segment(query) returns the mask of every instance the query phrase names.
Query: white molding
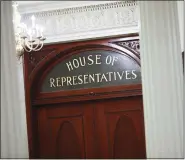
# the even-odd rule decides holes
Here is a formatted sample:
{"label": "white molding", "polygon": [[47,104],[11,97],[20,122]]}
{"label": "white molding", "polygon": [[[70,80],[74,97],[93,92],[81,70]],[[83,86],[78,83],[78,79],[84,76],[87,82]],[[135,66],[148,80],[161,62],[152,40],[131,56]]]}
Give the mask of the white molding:
{"label": "white molding", "polygon": [[32,1],[32,3],[28,3],[25,1],[24,3],[19,1],[19,11],[21,14],[41,12],[45,11],[49,11],[61,9],[73,8],[77,7],[88,6],[101,4],[110,3],[116,2],[114,1]]}
{"label": "white molding", "polygon": [[140,8],[141,26],[140,42],[141,54],[141,66],[143,94],[145,130],[147,158],[154,159],[176,159],[183,158],[183,119],[183,81],[182,58],[180,43],[180,38],[178,22],[178,17],[176,1],[139,1]]}
{"label": "white molding", "polygon": [[3,25],[1,27],[1,67],[1,74],[3,75],[1,78],[1,109],[1,148],[0,146],[1,152],[1,159],[29,159],[28,147],[28,143],[26,117],[25,95],[24,94],[24,84],[23,71],[22,64],[18,64],[16,56],[15,41],[12,19],[13,19],[12,10],[12,1],[1,1],[1,21]]}
{"label": "white molding", "polygon": [[45,44],[61,42],[69,42],[82,40],[86,39],[84,40],[96,39],[104,37],[111,37],[121,35],[132,33],[137,33],[139,32],[138,27],[134,27],[124,28],[124,31],[122,27],[119,28],[114,29],[108,30],[110,29],[104,30],[106,29],[102,30],[92,31],[81,33],[67,34],[61,35],[57,35],[49,37],[46,39]]}
{"label": "white molding", "polygon": [[180,33],[181,45],[181,50],[183,53],[184,49],[184,3],[185,5],[184,1],[177,1],[178,16],[179,26]]}
{"label": "white molding", "polygon": [[[35,16],[41,17],[57,15],[69,14],[73,13],[82,12],[95,11],[108,9],[115,8],[125,7],[136,6],[137,4],[138,3],[134,0],[130,0],[132,1],[119,1],[111,2],[111,1],[107,3],[103,2],[96,2],[89,4],[85,3],[72,5],[65,6],[65,7],[60,4],[62,4],[65,2],[58,2],[52,3],[50,2],[42,4],[42,6],[38,5],[37,4],[34,8],[31,4],[30,7],[31,8],[25,7],[23,8],[26,9],[26,12],[21,12],[19,8],[19,13],[24,14],[24,19],[28,18],[34,13]],[[43,7],[46,5],[48,5],[47,7]]]}
{"label": "white molding", "polygon": [[134,33],[139,32],[138,25],[138,6],[136,1],[115,1],[115,2],[92,5],[85,6],[81,5],[80,7],[67,8],[63,9],[51,10],[37,12],[29,13],[22,14],[22,21],[29,26],[31,21],[30,20],[31,15],[34,14],[37,20],[37,23],[45,27],[45,36],[47,39],[45,43],[52,43],[85,39],[104,37],[112,36],[129,33]]}

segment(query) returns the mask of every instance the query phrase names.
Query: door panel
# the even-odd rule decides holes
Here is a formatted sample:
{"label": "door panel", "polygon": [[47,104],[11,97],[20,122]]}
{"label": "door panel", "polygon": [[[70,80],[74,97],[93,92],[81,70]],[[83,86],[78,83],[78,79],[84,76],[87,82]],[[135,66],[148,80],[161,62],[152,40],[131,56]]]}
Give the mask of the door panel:
{"label": "door panel", "polygon": [[73,159],[88,158],[102,158],[106,159],[111,158],[123,158],[121,159],[130,158],[134,159],[137,158],[146,158],[145,151],[144,122],[142,107],[142,96],[137,96],[135,97],[119,98],[115,98],[103,100],[69,103],[64,103],[57,105],[52,105],[44,106],[38,109],[38,120],[39,138],[40,154],[40,158],[68,158]]}
{"label": "door panel", "polygon": [[142,110],[142,97],[131,97],[129,98],[123,98],[97,101],[94,105],[96,106],[96,116],[97,114],[96,123],[98,136],[98,140],[101,150],[100,152],[101,158],[145,158],[145,149],[144,130],[144,126]]}
{"label": "door panel", "polygon": [[47,107],[39,109],[38,114],[38,125],[40,138],[40,158],[71,158],[69,159],[78,158],[83,158],[88,157],[92,158],[96,155],[94,147],[95,146],[94,141],[94,137],[91,135],[94,133],[93,122],[93,108],[87,103],[79,103],[77,104],[71,103],[67,104],[64,104]]}

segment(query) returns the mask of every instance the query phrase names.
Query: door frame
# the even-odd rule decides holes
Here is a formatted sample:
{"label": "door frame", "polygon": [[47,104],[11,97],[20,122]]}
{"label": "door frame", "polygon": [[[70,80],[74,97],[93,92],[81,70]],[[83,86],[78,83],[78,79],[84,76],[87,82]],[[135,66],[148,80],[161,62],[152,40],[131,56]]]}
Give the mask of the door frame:
{"label": "door frame", "polygon": [[133,40],[139,40],[139,34],[126,34],[124,35],[96,40],[92,40],[67,43],[52,44],[44,46],[41,51],[28,53],[24,53],[24,74],[25,92],[26,112],[28,137],[29,153],[29,158],[37,158],[38,153],[36,148],[37,140],[36,136],[38,131],[35,128],[37,127],[36,112],[36,106],[51,103],[56,103],[76,101],[80,101],[97,99],[119,97],[134,96],[138,95],[142,95],[142,84],[131,85],[127,85],[112,87],[107,87],[102,89],[100,88],[89,89],[78,91],[78,94],[71,94],[74,92],[67,92],[52,94],[54,95],[48,94],[40,94],[37,89],[34,88],[37,83],[43,80],[39,78],[40,73],[46,71],[47,67],[53,64],[54,65],[58,59],[67,55],[72,51],[75,55],[75,51],[84,48],[84,46],[95,48],[112,48],[112,50],[116,50],[122,52],[126,50],[129,56],[133,59],[140,65],[140,55],[135,51],[125,46],[125,47],[118,45],[119,42]]}

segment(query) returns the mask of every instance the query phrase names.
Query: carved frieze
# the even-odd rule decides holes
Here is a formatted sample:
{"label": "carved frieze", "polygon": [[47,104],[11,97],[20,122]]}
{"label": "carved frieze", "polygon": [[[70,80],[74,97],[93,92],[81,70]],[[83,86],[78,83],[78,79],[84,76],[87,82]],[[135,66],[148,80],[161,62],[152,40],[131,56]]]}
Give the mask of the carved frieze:
{"label": "carved frieze", "polygon": [[[117,1],[115,2],[102,4],[86,6],[70,8],[54,10],[31,13],[26,13],[22,15],[22,21],[30,26],[30,18],[32,14],[34,14],[37,19],[37,23],[45,27],[44,33],[47,38],[46,43],[50,43],[60,41],[80,39],[87,38],[93,38],[100,37],[97,35],[106,36],[116,35],[119,34],[123,34],[127,31],[131,33],[136,31],[138,28],[138,6],[136,1]],[[131,30],[134,28],[134,31]]]}

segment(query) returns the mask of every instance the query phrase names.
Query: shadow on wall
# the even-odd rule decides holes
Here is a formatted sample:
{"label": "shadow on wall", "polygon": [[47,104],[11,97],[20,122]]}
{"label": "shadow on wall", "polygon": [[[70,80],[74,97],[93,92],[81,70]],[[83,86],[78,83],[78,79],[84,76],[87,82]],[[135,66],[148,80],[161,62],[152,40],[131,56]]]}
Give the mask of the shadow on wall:
{"label": "shadow on wall", "polygon": [[183,67],[183,74],[184,72],[184,50],[182,53],[182,57]]}

